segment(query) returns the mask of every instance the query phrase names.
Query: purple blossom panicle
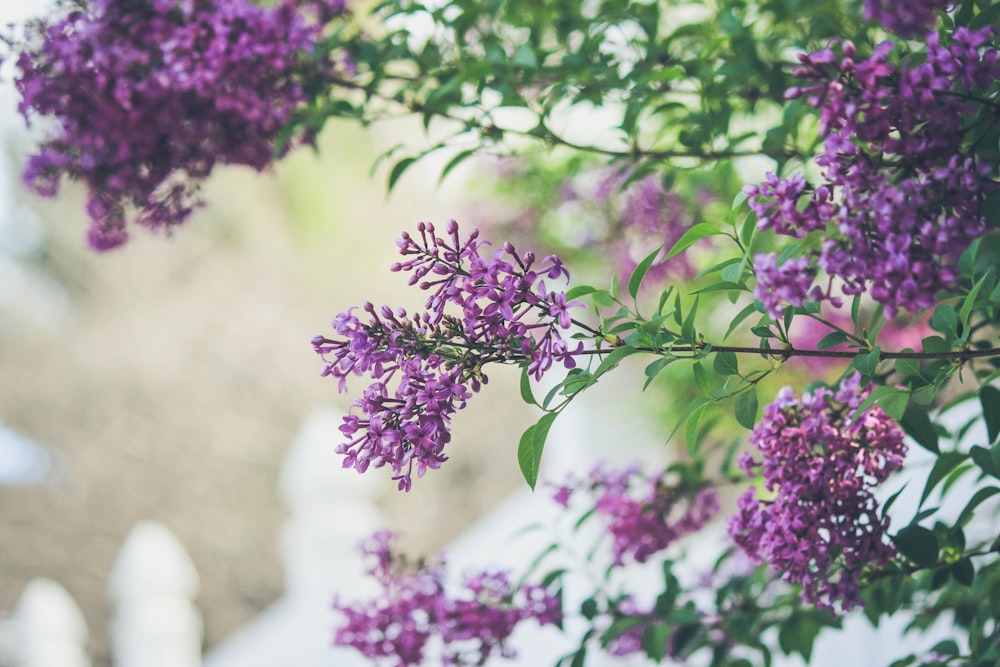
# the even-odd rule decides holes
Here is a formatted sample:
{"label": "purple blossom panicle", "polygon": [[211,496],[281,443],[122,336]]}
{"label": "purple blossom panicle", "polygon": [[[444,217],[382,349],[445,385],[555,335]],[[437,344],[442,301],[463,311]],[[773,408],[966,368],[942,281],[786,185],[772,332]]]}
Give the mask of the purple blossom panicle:
{"label": "purple blossom panicle", "polygon": [[345,417],[341,430],[348,440],[337,448],[344,457],[344,466],[363,472],[369,467],[391,466],[400,489],[409,490],[414,469],[418,477],[448,459],[442,449],[450,440],[450,419],[487,380],[482,368],[489,363],[526,363],[528,372],[538,379],[557,362],[571,369],[582,343],[572,348],[559,332],[572,326],[568,310],[578,304],[567,302],[563,292],[548,290],[545,280],[569,279],[565,266],[553,255],[538,262],[530,251],[521,255],[508,243],[487,258],[479,253],[489,242],[480,239],[476,229],[463,241],[453,220],[439,236],[433,224],[419,223],[416,239],[405,232],[398,243],[404,261],[393,265],[392,270],[410,273],[410,283],[429,293],[424,311],[410,315],[405,310],[364,304],[364,322],[350,310],[333,318],[334,338],[314,337],[313,344],[326,363],[323,374],[336,378],[343,393],[350,376],[367,376],[372,382],[355,403],[356,413]]}
{"label": "purple blossom panicle", "polygon": [[542,587],[527,584],[515,589],[507,573],[486,571],[467,577],[459,595],[450,595],[445,586],[445,563],[408,563],[392,552],[394,534],[382,531],[372,536],[361,548],[372,564],[367,571],[381,584],[382,593],[371,601],[348,604],[337,601],[334,608],[344,616],[344,623],[336,632],[334,644],[355,648],[375,664],[391,667],[405,667],[424,664],[426,644],[433,637],[439,637],[443,644],[442,662],[446,665],[468,666],[481,665],[494,654],[510,658],[515,653],[504,643],[520,623],[534,618],[540,625],[557,624],[562,620],[559,600]]}
{"label": "purple blossom panicle", "polygon": [[[106,251],[127,241],[126,212],[134,208],[137,223],[151,229],[170,229],[184,221],[198,204],[197,185],[218,164],[236,164],[262,170],[274,159],[280,132],[308,97],[306,81],[311,72],[310,55],[321,31],[318,22],[344,11],[344,0],[286,0],[268,9],[244,0],[133,0],[89,0],[47,22],[35,22],[19,49],[17,87],[22,97],[19,110],[29,122],[38,117],[53,121],[50,135],[29,160],[24,173],[24,183],[43,196],[55,196],[62,176],[83,182],[91,192],[86,209],[92,221],[88,236],[92,248]],[[307,138],[298,135],[283,148]]]}
{"label": "purple blossom panicle", "polygon": [[688,534],[694,533],[708,523],[721,510],[714,490],[708,489],[698,490],[670,483],[668,471],[645,475],[636,464],[620,469],[609,469],[599,464],[591,472],[588,479],[572,481],[557,487],[555,498],[557,502],[564,498],[568,506],[569,496],[564,490],[570,488],[586,490],[592,500],[597,515],[607,521],[607,530],[612,539],[612,550],[615,565],[623,565],[626,557],[642,563]]}
{"label": "purple blossom panicle", "polygon": [[751,442],[761,455],[760,463],[745,453],[740,465],[750,474],[759,473],[763,478],[763,498],[750,488],[739,500],[739,513],[730,519],[729,532],[736,543],[752,558],[765,561],[788,582],[802,584],[802,599],[832,611],[847,611],[859,605],[859,581],[864,567],[885,565],[896,553],[885,537],[890,519],[880,516],[872,489],[901,467],[906,451],[901,429],[877,406],[857,414],[872,387],[860,387],[860,374],[843,381],[836,390],[820,389],[796,399],[789,387],[781,390],[751,434]]}
{"label": "purple blossom panicle", "polygon": [[[628,183],[629,172],[615,169],[601,180],[594,194],[596,202],[606,207],[607,213],[612,222],[610,226],[608,246],[616,271],[623,279],[627,279],[642,260],[658,246],[662,246],[664,255],[692,225],[692,216],[684,202],[676,193],[665,187],[660,177],[652,174]],[[669,259],[654,262],[647,273],[647,280],[652,284],[658,284],[672,278],[687,278],[694,275],[695,269],[686,255],[682,254]]]}
{"label": "purple blossom panicle", "polygon": [[914,37],[924,35],[935,25],[937,18],[934,10],[946,11],[955,5],[954,0],[910,0],[906,2],[901,2],[897,0],[865,0],[864,7],[864,15],[866,20],[879,23],[888,31],[902,37]]}
{"label": "purple blossom panicle", "polygon": [[780,311],[779,298],[795,304],[805,298],[832,298],[829,294],[806,289],[820,270],[839,283],[846,296],[867,291],[893,317],[898,310],[916,311],[933,305],[938,291],[954,286],[958,256],[987,229],[981,208],[984,197],[995,188],[989,165],[977,162],[965,144],[966,124],[977,108],[968,101],[976,90],[990,86],[1000,74],[1000,53],[991,44],[991,28],[974,31],[959,27],[945,46],[935,32],[927,35],[927,59],[896,65],[888,60],[894,46],[888,42],[878,45],[868,59],[857,60],[854,45],[845,41],[803,56],[796,74],[802,84],[786,92],[788,98],[801,98],[818,110],[824,150],[815,160],[821,169],[821,182],[811,186],[800,172],[782,180],[769,173],[764,183],[747,188],[751,207],[759,217],[759,228],[798,238],[815,231],[825,233],[819,249],[813,252],[809,264],[796,259],[779,267],[765,262],[761,266],[757,296],[768,303],[772,315]]}

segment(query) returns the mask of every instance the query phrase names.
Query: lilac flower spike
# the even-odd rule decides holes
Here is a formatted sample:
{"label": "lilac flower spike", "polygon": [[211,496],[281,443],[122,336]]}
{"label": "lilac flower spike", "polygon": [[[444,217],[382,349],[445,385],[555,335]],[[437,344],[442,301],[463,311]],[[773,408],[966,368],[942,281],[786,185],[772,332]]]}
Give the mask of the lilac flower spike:
{"label": "lilac flower spike", "polygon": [[861,387],[858,373],[834,390],[820,389],[796,399],[789,387],[780,391],[774,402],[765,408],[762,420],[752,432],[751,442],[763,458],[759,463],[746,453],[740,464],[750,475],[758,471],[763,477],[764,498],[751,488],[739,500],[739,513],[730,519],[729,533],[750,557],[766,562],[788,582],[802,584],[802,599],[832,611],[847,611],[859,605],[859,581],[863,568],[884,565],[895,555],[895,549],[885,540],[889,517],[880,517],[872,489],[901,467],[906,451],[903,432],[878,406],[857,414],[872,387]]}
{"label": "lilac flower spike", "polygon": [[572,326],[568,310],[577,304],[567,301],[563,292],[549,291],[544,280],[568,279],[568,271],[553,255],[538,263],[531,252],[520,254],[509,243],[486,259],[479,252],[489,246],[476,229],[463,240],[456,222],[450,221],[440,236],[432,223],[419,223],[416,238],[405,232],[397,244],[404,260],[393,265],[391,270],[410,273],[409,283],[429,293],[423,312],[413,314],[367,303],[361,308],[368,316],[364,322],[351,309],[333,319],[334,338],[314,337],[313,346],[326,362],[323,374],[338,378],[340,392],[346,391],[349,376],[366,376],[372,381],[340,428],[348,440],[337,448],[344,457],[344,466],[363,472],[370,467],[391,466],[400,489],[410,490],[413,472],[420,476],[447,460],[443,447],[451,440],[450,419],[487,380],[482,368],[491,363],[523,364],[537,380],[558,361],[571,369],[583,344],[571,348],[560,332]]}
{"label": "lilac flower spike", "polygon": [[[237,164],[263,171],[275,157],[279,134],[308,96],[306,79],[313,74],[309,60],[323,21],[345,10],[342,0],[284,1],[268,9],[246,0],[193,0],[181,2],[158,0],[89,0],[46,23],[35,22],[16,62],[21,72],[15,81],[22,98],[19,110],[29,122],[38,117],[54,120],[53,131],[25,167],[24,182],[44,197],[56,195],[61,177],[81,181],[89,189],[90,245],[99,251],[114,248],[127,241],[126,212],[134,208],[138,225],[167,231],[187,219],[198,204],[197,185],[218,164]],[[289,145],[308,138],[296,135]]]}
{"label": "lilac flower spike", "polygon": [[[914,312],[933,305],[939,290],[953,288],[959,256],[987,229],[981,206],[986,196],[996,188],[989,165],[977,162],[966,142],[966,125],[975,108],[967,100],[1000,77],[1000,52],[991,45],[995,35],[990,28],[974,31],[959,27],[945,46],[934,32],[927,36],[927,59],[897,66],[888,59],[895,46],[890,41],[877,45],[867,59],[859,60],[852,42],[837,42],[817,52],[800,56],[801,66],[795,71],[802,84],[786,92],[788,98],[802,98],[819,112],[824,151],[814,159],[821,169],[821,181],[811,185],[800,172],[783,179],[769,173],[764,183],[747,189],[751,207],[759,217],[759,228],[798,238],[818,231],[826,236],[812,255],[776,265],[772,259],[757,257],[758,295],[772,316],[778,317],[785,304],[800,305],[805,298],[834,300],[829,290],[809,289],[810,281],[822,272],[830,279],[837,279],[845,296],[868,292],[892,318],[899,309]],[[891,3],[897,9],[912,5]]]}

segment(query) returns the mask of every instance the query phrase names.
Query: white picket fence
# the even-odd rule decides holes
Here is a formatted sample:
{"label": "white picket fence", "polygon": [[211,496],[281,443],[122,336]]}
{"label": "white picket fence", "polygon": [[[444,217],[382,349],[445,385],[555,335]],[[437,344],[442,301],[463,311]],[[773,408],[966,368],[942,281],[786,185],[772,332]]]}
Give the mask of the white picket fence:
{"label": "white picket fence", "polygon": [[[336,594],[352,600],[371,592],[355,547],[365,537],[386,524],[373,499],[378,481],[342,468],[330,448],[339,435],[340,416],[332,410],[317,412],[305,422],[292,444],[278,481],[279,495],[290,513],[279,539],[286,576],[284,597],[224,642],[202,656],[203,624],[196,602],[200,579],[184,548],[167,527],[155,522],[141,522],[127,535],[108,578],[108,593],[115,605],[110,637],[113,667],[351,667],[371,664],[354,651],[331,646],[336,619],[330,605]],[[11,614],[0,617],[0,667],[91,667],[86,650],[89,634],[83,614],[64,588],[48,578],[31,580]],[[516,493],[454,542],[445,552],[455,573],[490,566],[522,570],[553,536],[548,532],[528,532],[511,539],[524,525],[541,521],[557,525],[552,503],[526,489]],[[611,423],[605,410],[584,405],[559,420],[552,432],[544,466],[556,480],[564,469],[586,470],[598,457],[628,459],[636,455],[613,432],[601,434],[601,424]],[[821,635],[814,652],[814,666],[882,667],[907,650],[919,649],[911,639],[899,640],[903,619],[894,619],[875,631],[860,617],[846,619],[844,632]],[[512,642],[521,656],[516,661],[490,662],[525,667],[546,667],[573,648],[574,620],[567,620],[566,635],[547,629],[521,627]],[[689,561],[700,567],[712,561],[722,524],[689,547]],[[652,664],[641,658],[615,659],[595,655],[588,656],[587,667]],[[587,584],[568,580],[565,598],[569,610],[582,601]],[[802,665],[798,659],[775,659],[775,667]],[[918,643],[930,646],[937,637],[926,637]],[[946,631],[948,619],[941,618],[941,632]],[[641,440],[632,429],[629,440]],[[904,494],[897,507],[908,502]]]}

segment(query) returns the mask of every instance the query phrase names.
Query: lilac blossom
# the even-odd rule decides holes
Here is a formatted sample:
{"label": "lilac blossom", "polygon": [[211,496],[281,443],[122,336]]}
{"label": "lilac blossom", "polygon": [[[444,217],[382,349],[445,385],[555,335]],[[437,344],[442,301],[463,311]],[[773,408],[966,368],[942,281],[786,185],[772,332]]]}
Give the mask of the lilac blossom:
{"label": "lilac blossom", "polygon": [[884,565],[895,555],[895,550],[886,540],[889,518],[879,516],[879,505],[871,491],[901,467],[906,451],[901,429],[877,406],[858,413],[871,388],[862,387],[857,373],[834,390],[819,389],[796,399],[788,386],[780,391],[751,434],[751,443],[761,455],[759,463],[746,453],[740,464],[749,475],[758,472],[763,478],[763,494],[751,489],[739,498],[739,513],[730,519],[729,533],[751,558],[767,562],[786,582],[802,584],[802,599],[827,609],[847,611],[859,605],[859,583],[864,567]]}
{"label": "lilac blossom", "polygon": [[754,268],[757,278],[757,285],[754,292],[755,298],[761,301],[766,312],[776,319],[781,317],[787,305],[801,307],[810,296],[814,301],[822,297],[822,293],[817,286],[811,289],[813,274],[808,257],[802,257],[777,265],[777,257],[773,252],[756,255]]}
{"label": "lilac blossom", "polygon": [[682,484],[671,483],[668,471],[645,475],[635,464],[621,469],[611,469],[599,464],[591,472],[587,480],[570,480],[556,487],[554,500],[564,506],[569,505],[570,491],[585,490],[589,502],[593,502],[596,515],[606,521],[606,528],[612,540],[612,552],[616,566],[624,564],[626,557],[640,563],[645,562],[685,536],[699,530],[717,514],[720,507],[714,490],[691,488]]}
{"label": "lilac blossom", "polygon": [[981,208],[985,196],[995,189],[989,165],[978,162],[965,143],[966,125],[977,109],[968,100],[975,91],[989,86],[1000,74],[1000,53],[990,45],[993,31],[958,28],[945,46],[934,32],[927,36],[927,59],[896,65],[888,60],[894,46],[888,42],[878,45],[867,59],[858,60],[852,43],[840,42],[802,57],[796,75],[803,84],[787,91],[788,98],[801,98],[818,110],[824,150],[815,160],[823,176],[818,184],[809,184],[800,172],[782,180],[770,173],[763,184],[747,188],[751,207],[759,217],[759,227],[797,238],[816,232],[824,235],[806,263],[800,258],[777,266],[758,257],[758,294],[772,316],[780,315],[779,299],[796,306],[805,298],[835,300],[828,289],[819,292],[807,287],[822,271],[849,296],[867,291],[893,317],[899,309],[914,312],[933,305],[939,290],[953,288],[960,254],[987,229]]}
{"label": "lilac blossom", "polygon": [[903,37],[916,37],[927,33],[935,25],[937,18],[934,10],[946,11],[955,5],[954,0],[910,0],[904,3],[897,0],[865,0],[864,7],[864,15],[867,20],[882,24],[888,31]]}
{"label": "lilac blossom", "polygon": [[[683,200],[675,193],[664,186],[661,178],[652,174],[629,183],[629,171],[615,170],[599,182],[594,195],[595,202],[605,206],[611,222],[609,226],[608,249],[619,275],[626,278],[632,273],[640,261],[658,246],[662,246],[664,255],[692,224],[692,217]],[[689,278],[696,272],[685,253],[669,259],[654,262],[647,273],[648,280],[654,284],[673,278]]]}
{"label": "lilac blossom", "polygon": [[344,617],[344,623],[336,632],[334,644],[354,648],[378,665],[405,667],[424,664],[426,646],[432,637],[439,637],[444,645],[442,664],[464,666],[480,665],[493,655],[509,658],[516,655],[505,643],[518,625],[533,618],[541,625],[558,624],[561,620],[560,600],[540,586],[524,585],[516,589],[506,572],[485,571],[467,577],[459,594],[450,594],[445,584],[446,572],[444,563],[409,563],[392,551],[394,534],[383,531],[372,536],[361,548],[371,562],[368,572],[381,584],[382,593],[370,601],[351,604],[337,601],[334,608]]}
{"label": "lilac blossom", "polygon": [[537,262],[532,252],[521,254],[508,243],[488,258],[479,253],[490,243],[480,239],[476,229],[463,241],[453,220],[440,237],[432,224],[419,223],[417,239],[404,232],[398,244],[405,261],[394,264],[392,270],[410,273],[409,283],[429,292],[424,311],[412,314],[366,303],[362,309],[368,316],[363,322],[351,309],[333,319],[334,338],[314,337],[313,346],[326,362],[323,374],[336,378],[343,393],[351,376],[367,377],[371,382],[354,404],[355,412],[346,417],[340,429],[348,440],[337,448],[347,466],[364,473],[369,467],[391,466],[400,489],[410,490],[414,471],[418,477],[448,460],[443,450],[451,438],[451,418],[487,380],[482,368],[491,363],[521,363],[537,380],[557,362],[571,369],[582,344],[571,347],[560,332],[571,327],[569,309],[577,304],[567,302],[564,292],[550,291],[544,280],[568,279],[568,271],[554,255]]}
{"label": "lilac blossom", "polygon": [[[197,185],[219,164],[243,165],[262,171],[274,159],[283,127],[309,98],[308,79],[321,71],[310,55],[320,35],[319,21],[344,11],[344,0],[285,0],[267,9],[247,0],[137,1],[92,0],[31,25],[26,42],[14,46],[20,51],[16,84],[22,98],[19,109],[27,121],[42,118],[51,131],[36,154],[30,157],[23,176],[27,185],[43,196],[55,196],[62,176],[82,182],[89,189],[90,246],[103,251],[122,245],[128,238],[126,218],[134,208],[136,223],[149,229],[169,230],[186,220],[198,204]],[[300,134],[281,145],[281,152],[309,137]]]}

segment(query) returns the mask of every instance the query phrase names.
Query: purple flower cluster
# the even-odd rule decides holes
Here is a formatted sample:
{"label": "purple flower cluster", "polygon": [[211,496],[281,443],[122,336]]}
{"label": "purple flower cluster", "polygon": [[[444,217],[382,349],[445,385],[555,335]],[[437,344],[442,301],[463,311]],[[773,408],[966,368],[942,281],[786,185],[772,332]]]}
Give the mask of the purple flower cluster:
{"label": "purple flower cluster", "polygon": [[900,2],[896,0],[865,0],[864,7],[864,15],[867,20],[882,24],[888,31],[903,37],[913,37],[922,35],[932,28],[936,22],[935,10],[946,11],[955,4],[954,0],[911,0],[907,2]]}
{"label": "purple flower cluster", "polygon": [[560,504],[567,507],[573,487],[584,488],[592,496],[595,513],[607,522],[607,530],[612,539],[612,551],[616,565],[622,565],[627,555],[640,564],[688,534],[695,532],[707,524],[720,509],[714,489],[697,489],[670,483],[668,471],[645,475],[635,465],[619,470],[609,470],[599,464],[590,474],[588,479],[569,482],[557,488],[553,498]]}
{"label": "purple flower cluster", "polygon": [[[608,249],[620,276],[626,280],[642,259],[659,246],[663,246],[663,254],[677,241],[692,224],[692,217],[683,200],[675,193],[664,187],[661,177],[652,174],[628,183],[629,173],[615,170],[599,182],[594,197],[596,202],[606,207],[606,213],[610,218],[608,242]],[[647,279],[653,283],[661,283],[671,278],[691,277],[696,272],[686,255],[682,254],[668,260],[655,262],[647,273]]]}
{"label": "purple flower cluster", "polygon": [[467,578],[460,594],[450,595],[445,586],[444,564],[408,563],[392,552],[393,533],[378,532],[361,549],[373,562],[368,571],[382,586],[382,594],[370,601],[347,605],[337,600],[335,607],[345,618],[345,624],[336,631],[335,645],[353,647],[376,664],[399,667],[423,664],[426,646],[431,637],[439,637],[444,644],[442,664],[463,666],[482,665],[490,656],[514,657],[513,651],[504,643],[520,623],[534,618],[539,624],[558,624],[561,620],[560,600],[541,587],[526,584],[516,589],[505,572],[482,572]]}
{"label": "purple flower cluster", "polygon": [[87,238],[93,248],[106,251],[127,241],[126,208],[136,208],[136,223],[151,229],[170,229],[184,221],[197,204],[197,184],[218,164],[238,164],[262,170],[273,160],[280,132],[309,94],[305,84],[320,26],[306,15],[322,21],[344,10],[344,0],[284,1],[272,8],[259,7],[248,0],[90,0],[48,22],[35,22],[16,62],[21,72],[15,81],[22,97],[19,110],[29,122],[37,116],[55,121],[52,134],[29,160],[23,177],[28,186],[44,196],[54,196],[63,176],[83,182],[91,193],[86,207],[92,222]]}
{"label": "purple flower cluster", "polygon": [[583,348],[581,343],[572,349],[559,332],[572,326],[564,292],[549,291],[543,279],[568,279],[568,272],[558,258],[550,256],[538,263],[531,252],[520,254],[509,243],[486,259],[479,250],[490,243],[479,239],[477,229],[462,241],[456,222],[450,220],[444,236],[439,236],[432,224],[418,224],[419,239],[404,233],[398,244],[405,261],[393,265],[392,270],[412,273],[409,283],[429,292],[425,311],[410,315],[404,310],[365,304],[366,322],[354,315],[352,309],[333,318],[334,338],[314,337],[313,346],[326,362],[323,374],[338,378],[340,391],[346,391],[348,376],[367,376],[373,381],[354,404],[360,413],[346,416],[340,429],[349,440],[337,448],[345,457],[343,465],[364,472],[369,467],[391,466],[400,489],[409,490],[415,466],[418,477],[447,459],[442,450],[450,440],[450,421],[487,379],[482,368],[489,363],[526,364],[528,372],[538,379],[557,361],[569,368],[575,367],[574,354]]}
{"label": "purple flower cluster", "polygon": [[840,282],[843,294],[852,295],[867,291],[893,315],[900,309],[916,311],[934,304],[937,292],[954,284],[958,257],[986,228],[981,208],[984,197],[995,188],[989,165],[978,163],[964,144],[969,122],[978,108],[969,101],[976,90],[988,87],[1000,74],[1000,53],[990,45],[991,29],[972,31],[958,27],[947,46],[940,44],[936,32],[927,36],[927,59],[896,65],[888,60],[894,47],[888,41],[877,46],[869,58],[857,61],[853,43],[841,42],[802,57],[796,75],[804,84],[786,92],[789,98],[804,97],[809,105],[820,110],[820,129],[825,151],[814,160],[821,167],[822,182],[811,186],[800,172],[782,180],[769,173],[764,183],[747,188],[751,206],[759,217],[759,228],[798,238],[813,232],[826,234],[819,249],[811,254],[814,264],[799,259],[779,266],[772,260],[757,258],[758,286],[755,295],[767,304],[770,315],[780,316],[780,300],[799,305],[802,299],[834,298],[811,285],[819,269]]}
{"label": "purple flower cluster", "polygon": [[885,564],[896,552],[885,540],[889,517],[880,517],[872,489],[901,467],[906,450],[901,429],[877,406],[857,414],[871,388],[861,387],[859,374],[843,381],[835,391],[820,389],[796,399],[789,387],[780,391],[775,401],[765,408],[763,418],[751,434],[751,442],[762,455],[757,463],[746,453],[740,463],[749,475],[757,471],[763,476],[763,496],[751,488],[739,500],[739,513],[730,519],[729,534],[753,559],[766,561],[787,582],[802,584],[802,599],[831,610],[850,610],[858,605],[859,579],[864,567]]}

